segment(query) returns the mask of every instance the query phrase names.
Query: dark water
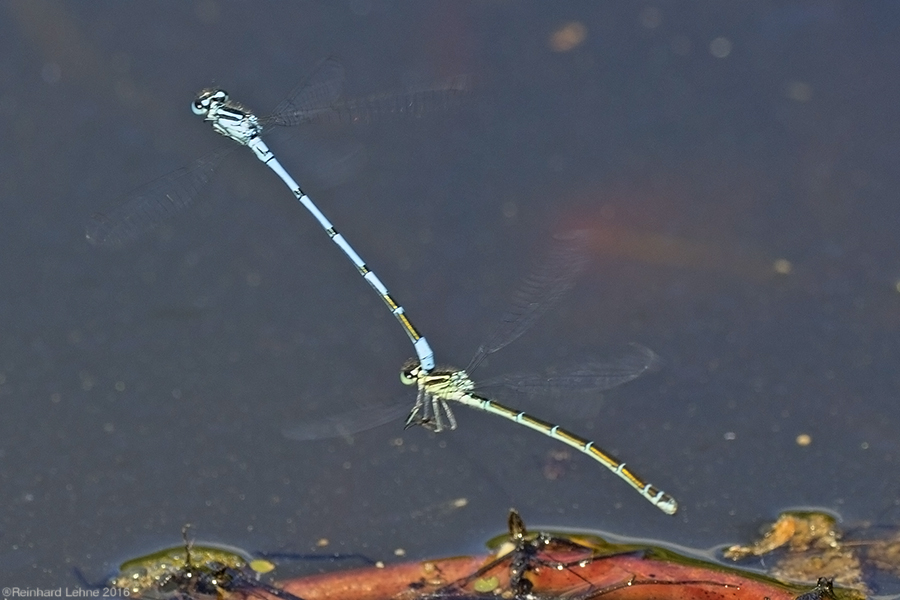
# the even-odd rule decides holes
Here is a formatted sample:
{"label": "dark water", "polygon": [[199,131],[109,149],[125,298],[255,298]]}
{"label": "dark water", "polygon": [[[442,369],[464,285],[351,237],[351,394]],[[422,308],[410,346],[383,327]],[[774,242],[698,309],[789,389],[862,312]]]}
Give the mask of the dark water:
{"label": "dark water", "polygon": [[[900,293],[898,65],[900,12],[892,2],[505,3],[354,1],[277,3],[21,2],[0,4],[0,112],[2,155],[0,394],[0,585],[75,586],[74,566],[100,578],[126,558],[178,543],[183,523],[193,523],[200,539],[264,551],[311,552],[322,537],[330,550],[392,560],[395,547],[411,558],[471,552],[503,528],[507,508],[516,506],[530,525],[604,530],[702,549],[743,540],[783,508],[812,506],[839,512],[848,523],[900,521],[900,374]],[[662,356],[664,369],[597,398],[517,399],[521,406],[596,439],[682,502],[678,516],[666,517],[585,456],[558,457],[561,445],[493,417],[459,409],[460,430],[439,436],[390,424],[345,440],[301,444],[280,437],[284,425],[380,403],[413,401],[396,376],[412,349],[391,316],[276,177],[245,152],[237,152],[208,187],[202,208],[130,249],[107,253],[84,242],[84,221],[129,190],[188,162],[223,142],[188,110],[195,91],[212,83],[264,113],[329,54],[346,64],[351,94],[399,89],[463,72],[475,76],[479,91],[463,109],[422,119],[345,128],[312,127],[271,147],[301,181],[317,150],[364,149],[367,161],[342,185],[303,185],[387,284],[433,344],[439,360],[464,366],[550,234],[577,225],[595,230],[593,263],[572,293],[534,328],[483,367],[483,376],[550,365],[639,342]]]}

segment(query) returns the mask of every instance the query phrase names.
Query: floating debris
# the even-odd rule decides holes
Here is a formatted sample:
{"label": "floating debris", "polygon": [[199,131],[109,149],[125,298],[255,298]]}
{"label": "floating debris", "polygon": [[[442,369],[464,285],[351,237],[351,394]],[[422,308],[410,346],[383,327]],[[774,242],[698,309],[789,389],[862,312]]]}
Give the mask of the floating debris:
{"label": "floating debris", "polygon": [[[283,589],[305,600],[395,600],[399,598],[406,600],[523,600],[531,598],[567,598],[571,600],[594,600],[603,596],[603,600],[658,600],[661,596],[681,600],[794,600],[802,595],[804,600],[826,600],[823,590],[810,592],[808,588],[784,585],[756,574],[749,575],[648,545],[611,544],[596,536],[567,533],[530,532],[517,512],[513,509],[508,516],[507,533],[488,543],[495,551],[486,557],[459,557],[387,566],[380,569],[363,569],[320,575],[282,582]],[[862,597],[840,589],[834,597],[844,600]]]}
{"label": "floating debris", "polygon": [[[768,570],[769,574],[784,581],[819,585],[824,578],[828,578],[841,586],[867,593],[871,592],[863,577],[864,556],[859,550],[863,547],[857,542],[844,543],[835,516],[820,512],[784,512],[769,528],[760,540],[748,546],[732,546],[723,553],[725,557],[736,561],[752,556],[764,556],[779,550],[783,550]],[[881,545],[867,544],[869,557],[872,562],[876,562],[872,555],[873,549],[876,556],[883,556],[885,566],[891,562],[891,544],[885,543]],[[900,558],[900,542],[896,542],[895,548]]]}
{"label": "floating debris", "polygon": [[900,534],[896,534],[893,538],[885,540],[879,540],[871,542],[864,546],[867,563],[882,571],[890,573],[896,576],[900,577]]}
{"label": "floating debris", "polygon": [[792,551],[804,551],[814,547],[821,548],[835,548],[839,546],[839,534],[836,528],[836,519],[832,516],[824,513],[812,512],[786,512],[781,514],[776,522],[771,525],[760,540],[749,546],[731,546],[724,553],[725,557],[736,561],[751,556],[761,556],[769,553],[787,544]]}
{"label": "floating debris", "polygon": [[227,592],[241,592],[247,595],[260,595],[264,593],[289,600],[300,600],[291,594],[259,580],[260,574],[274,571],[275,565],[266,560],[252,557],[240,550],[223,546],[197,545],[187,538],[188,525],[181,530],[185,541],[184,545],[167,549],[123,563],[120,568],[120,572],[109,580],[108,587],[122,590],[129,596],[137,598],[151,598],[155,600],[214,597],[219,599]]}

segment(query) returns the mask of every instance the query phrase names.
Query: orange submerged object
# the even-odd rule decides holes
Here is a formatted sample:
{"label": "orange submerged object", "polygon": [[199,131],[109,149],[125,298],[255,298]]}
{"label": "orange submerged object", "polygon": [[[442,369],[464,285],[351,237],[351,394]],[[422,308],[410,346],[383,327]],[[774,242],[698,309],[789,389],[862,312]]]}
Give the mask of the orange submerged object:
{"label": "orange submerged object", "polygon": [[[762,600],[793,600],[799,593],[776,584],[728,572],[632,556],[614,556],[593,561],[584,567],[561,569],[544,568],[531,577],[534,582],[532,593],[537,597],[561,597],[587,599],[603,597],[607,600],[623,600],[658,599],[662,596],[672,600]],[[281,583],[284,590],[305,600],[375,600],[429,598],[470,598],[485,597],[516,598],[510,587],[508,565],[498,565],[477,579],[457,587],[454,582],[467,580],[469,574],[493,560],[492,556],[485,558],[464,557],[397,565],[379,569],[371,568],[302,578]]]}
{"label": "orange submerged object", "polygon": [[759,574],[749,573],[644,544],[612,544],[594,535],[529,533],[517,511],[509,512],[508,533],[489,543],[497,551],[487,556],[456,557],[342,571],[277,582],[267,582],[271,568],[260,568],[260,562],[224,548],[199,546],[186,539],[184,547],[165,550],[124,564],[119,575],[109,581],[107,588],[125,591],[127,596],[160,600],[218,599],[223,600],[474,600],[478,599],[539,600],[562,598],[569,600],[656,600],[660,598],[675,600],[854,600],[866,597],[861,590],[833,589],[831,580],[820,577],[816,586],[791,586]]}
{"label": "orange submerged object", "polygon": [[[647,547],[612,546],[597,538],[543,534],[528,535],[517,513],[510,513],[510,540],[493,555],[478,557],[460,557],[319,575],[281,582],[282,591],[305,600],[394,600],[472,598],[548,598],[624,600],[658,599],[662,597],[673,600],[792,600],[801,595],[807,600],[836,596],[829,585],[818,586],[813,590],[792,588],[758,575],[748,574],[717,565],[689,559],[668,552]],[[837,592],[840,597],[862,597],[853,593]]]}

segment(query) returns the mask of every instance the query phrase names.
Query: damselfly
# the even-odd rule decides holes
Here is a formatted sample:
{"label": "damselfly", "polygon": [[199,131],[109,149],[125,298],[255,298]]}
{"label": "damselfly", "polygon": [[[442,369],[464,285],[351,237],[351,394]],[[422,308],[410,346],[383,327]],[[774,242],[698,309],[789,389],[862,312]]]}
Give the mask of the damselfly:
{"label": "damselfly", "polygon": [[[569,369],[552,376],[524,375],[509,375],[483,382],[479,387],[470,375],[482,361],[519,337],[570,289],[587,263],[589,232],[577,231],[557,238],[552,248],[517,291],[511,309],[503,317],[500,324],[486,342],[481,345],[466,369],[440,367],[434,370],[425,370],[418,359],[408,360],[401,370],[401,381],[417,387],[416,403],[406,419],[406,426],[421,425],[435,432],[456,428],[457,424],[450,403],[455,402],[502,417],[540,432],[586,454],[618,475],[655,506],[667,514],[675,514],[678,503],[673,497],[640,478],[622,462],[593,442],[553,424],[496,402],[476,393],[479,388],[499,384],[521,390],[578,390],[605,391],[632,380],[658,365],[659,359],[653,351],[634,343],[628,354],[612,361],[597,361],[575,364]],[[373,408],[291,428],[284,432],[287,437],[300,440],[319,439],[336,435],[349,435],[399,417],[400,408],[390,407],[385,409]]]}
{"label": "damselfly", "polygon": [[[425,369],[417,359],[409,360],[400,371],[403,384],[416,385],[418,391],[416,402],[407,419],[407,427],[418,424],[438,432],[445,428],[444,415],[451,430],[457,426],[449,402],[455,402],[502,417],[540,432],[582,452],[599,462],[624,480],[655,506],[667,514],[675,514],[678,504],[673,497],[640,478],[622,462],[593,442],[550,423],[493,401],[475,393],[476,385],[469,375],[485,358],[515,340],[544,312],[570,288],[585,265],[589,239],[588,232],[580,231],[557,239],[557,244],[548,256],[526,280],[516,296],[512,310],[504,316],[499,327],[488,341],[481,345],[467,369]],[[617,363],[615,369],[579,368],[581,379],[590,378],[597,389],[608,389],[637,377],[656,362],[656,355],[648,349],[640,347],[641,352],[631,362]],[[534,378],[527,378],[525,382],[537,383]],[[578,378],[577,374],[568,374],[570,378]]]}
{"label": "damselfly", "polygon": [[[204,89],[192,104],[192,111],[211,124],[215,131],[252,150],[257,157],[278,175],[304,207],[309,210],[334,243],[338,245],[395,316],[412,342],[424,369],[433,368],[433,354],[425,338],[421,336],[384,285],[277,160],[260,137],[274,126],[292,126],[316,122],[368,120],[382,114],[406,114],[415,116],[432,109],[451,105],[471,88],[466,77],[455,77],[439,85],[399,95],[382,95],[350,100],[341,100],[345,76],[343,65],[329,57],[267,117],[258,117],[242,105],[231,100],[226,91],[219,89]],[[201,188],[208,182],[225,157],[236,147],[229,146],[199,159],[193,163],[135,191],[120,205],[108,212],[95,214],[86,229],[87,240],[96,245],[117,246],[132,241],[193,205]]]}

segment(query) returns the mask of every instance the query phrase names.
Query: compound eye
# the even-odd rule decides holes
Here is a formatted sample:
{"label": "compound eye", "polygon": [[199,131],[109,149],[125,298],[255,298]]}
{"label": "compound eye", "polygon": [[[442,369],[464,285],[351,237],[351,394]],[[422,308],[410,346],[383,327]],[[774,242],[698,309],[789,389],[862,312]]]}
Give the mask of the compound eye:
{"label": "compound eye", "polygon": [[192,111],[198,115],[206,115],[210,110],[213,104],[225,104],[228,100],[228,95],[226,91],[219,89],[207,89],[200,92],[192,104]]}
{"label": "compound eye", "polygon": [[411,360],[402,367],[400,374],[400,379],[403,384],[410,385],[416,383],[421,368],[419,362],[415,360]]}

